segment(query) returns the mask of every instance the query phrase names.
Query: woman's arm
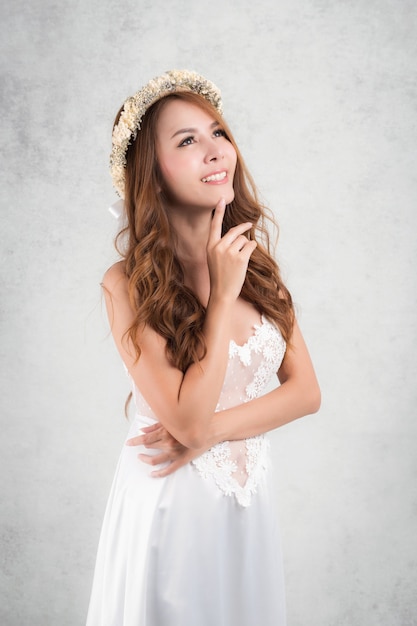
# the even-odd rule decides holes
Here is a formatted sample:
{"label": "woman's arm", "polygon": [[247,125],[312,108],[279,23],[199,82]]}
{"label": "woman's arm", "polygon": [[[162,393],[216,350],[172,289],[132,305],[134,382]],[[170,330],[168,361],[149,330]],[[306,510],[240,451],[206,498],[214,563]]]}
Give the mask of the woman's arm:
{"label": "woman's arm", "polygon": [[106,274],[103,281],[106,302],[112,333],[117,347],[130,374],[141,393],[160,421],[176,440],[189,448],[199,449],[207,441],[211,417],[215,410],[226,373],[233,307],[240,292],[246,273],[249,259],[257,243],[249,240],[243,235],[252,226],[247,222],[231,229],[221,238],[221,230],[225,204],[221,201],[216,208],[212,222],[207,248],[207,257],[210,275],[210,295],[203,329],[207,348],[204,358],[189,367],[185,374],[171,364],[167,358],[165,340],[155,331],[147,326],[139,329],[138,340],[141,352],[138,358],[127,332],[134,320],[134,313],[131,307],[128,290],[128,282],[122,263],[114,265]]}
{"label": "woman's arm", "polygon": [[152,475],[160,477],[167,476],[220,441],[241,439],[261,434],[279,427],[305,415],[317,412],[320,406],[321,395],[319,387],[307,348],[297,323],[295,324],[290,348],[288,349],[278,373],[281,386],[263,396],[229,409],[213,414],[207,438],[203,446],[198,450],[190,450],[182,446],[178,446],[176,441],[164,427],[160,424],[144,429],[144,434],[128,441],[129,445],[143,445],[148,448],[158,448],[162,452],[155,456],[140,455],[140,459],[148,464],[153,465],[169,461],[168,467],[154,471]]}
{"label": "woman's arm", "polygon": [[320,390],[311,360],[305,343],[297,323],[295,323],[291,341],[291,346],[287,351],[278,373],[281,385],[277,388],[266,394],[249,402],[215,414],[211,419],[208,443],[212,445],[221,441],[240,439],[254,436],[277,428],[303,416],[317,412],[320,406],[321,398]]}

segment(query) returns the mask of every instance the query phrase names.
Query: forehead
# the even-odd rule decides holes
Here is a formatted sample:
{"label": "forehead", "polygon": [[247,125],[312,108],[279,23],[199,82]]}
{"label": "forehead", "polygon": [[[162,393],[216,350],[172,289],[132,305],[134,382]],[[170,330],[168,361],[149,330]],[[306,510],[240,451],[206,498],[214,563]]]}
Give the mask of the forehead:
{"label": "forehead", "polygon": [[197,105],[180,99],[170,99],[164,105],[159,115],[156,130],[159,137],[168,135],[171,137],[179,128],[200,128],[209,127],[217,120],[214,116],[205,111]]}

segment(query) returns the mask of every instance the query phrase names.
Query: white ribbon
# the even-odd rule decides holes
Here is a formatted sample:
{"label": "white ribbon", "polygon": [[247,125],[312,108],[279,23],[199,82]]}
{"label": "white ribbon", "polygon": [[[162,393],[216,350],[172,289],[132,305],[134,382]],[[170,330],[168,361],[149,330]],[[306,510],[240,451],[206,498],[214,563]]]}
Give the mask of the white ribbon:
{"label": "white ribbon", "polygon": [[122,216],[124,212],[124,201],[123,199],[119,199],[118,201],[114,203],[109,207],[109,211],[113,217],[117,220],[119,220]]}

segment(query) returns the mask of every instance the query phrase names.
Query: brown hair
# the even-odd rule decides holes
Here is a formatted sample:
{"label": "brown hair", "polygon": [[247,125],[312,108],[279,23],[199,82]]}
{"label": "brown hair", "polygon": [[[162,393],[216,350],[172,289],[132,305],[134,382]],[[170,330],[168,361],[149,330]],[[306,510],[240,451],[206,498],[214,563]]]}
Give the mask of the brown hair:
{"label": "brown hair", "polygon": [[173,365],[185,372],[190,364],[202,358],[206,349],[202,330],[205,316],[205,309],[194,293],[184,285],[184,271],[176,254],[174,235],[164,207],[163,181],[156,158],[156,127],[161,110],[165,103],[173,98],[182,99],[198,106],[218,122],[238,154],[234,180],[235,198],[226,208],[223,224],[223,233],[238,224],[249,221],[254,225],[249,236],[259,241],[250,259],[246,276],[241,292],[241,297],[255,306],[258,311],[277,324],[286,342],[290,341],[294,319],[294,309],[290,293],[282,282],[278,266],[271,254],[266,218],[273,220],[266,208],[260,204],[254,183],[245,165],[231,133],[223,118],[206,99],[192,92],[181,92],[164,97],[149,108],[143,119],[135,141],[129,147],[127,154],[125,201],[127,225],[116,237],[116,246],[125,261],[130,301],[137,318],[127,332],[139,356],[140,346],[137,339],[138,331],[145,323],[165,338],[168,358]]}

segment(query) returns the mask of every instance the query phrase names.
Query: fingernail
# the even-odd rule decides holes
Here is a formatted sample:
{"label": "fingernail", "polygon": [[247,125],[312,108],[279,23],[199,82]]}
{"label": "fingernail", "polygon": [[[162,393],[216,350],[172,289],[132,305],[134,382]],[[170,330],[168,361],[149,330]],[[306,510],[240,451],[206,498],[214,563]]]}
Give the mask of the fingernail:
{"label": "fingernail", "polygon": [[222,197],[219,202],[220,207],[223,208],[224,208],[226,203],[225,198]]}

